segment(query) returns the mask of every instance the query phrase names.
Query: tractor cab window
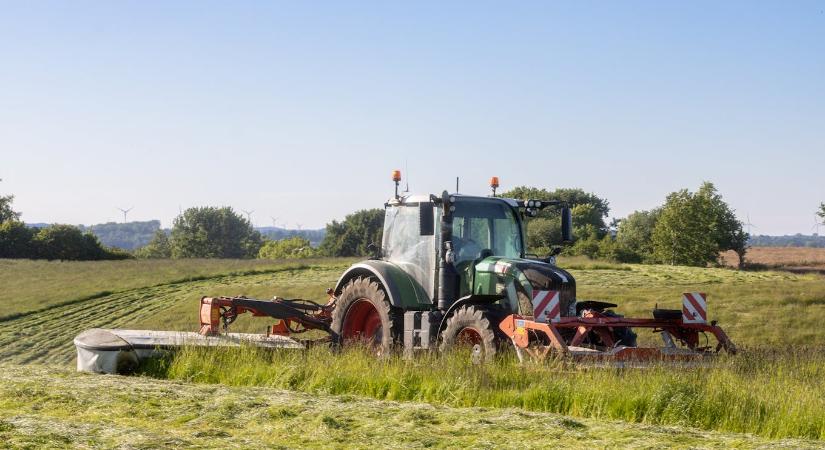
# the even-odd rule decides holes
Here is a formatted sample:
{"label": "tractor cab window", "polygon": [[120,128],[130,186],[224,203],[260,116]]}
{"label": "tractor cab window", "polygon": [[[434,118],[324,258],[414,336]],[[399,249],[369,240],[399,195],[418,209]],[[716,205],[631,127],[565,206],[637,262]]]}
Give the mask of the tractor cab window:
{"label": "tractor cab window", "polygon": [[501,202],[484,200],[461,199],[455,203],[452,232],[456,263],[478,259],[485,253],[494,256],[499,256],[511,258],[518,258],[522,255],[521,232],[519,222],[511,207]]}

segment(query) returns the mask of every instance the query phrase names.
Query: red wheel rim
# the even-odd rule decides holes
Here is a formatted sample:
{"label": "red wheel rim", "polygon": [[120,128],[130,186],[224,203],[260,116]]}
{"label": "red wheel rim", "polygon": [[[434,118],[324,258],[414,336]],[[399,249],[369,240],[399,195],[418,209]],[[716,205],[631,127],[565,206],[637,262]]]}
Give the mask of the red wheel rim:
{"label": "red wheel rim", "polygon": [[464,348],[464,349],[469,348],[471,361],[475,364],[480,364],[484,359],[484,348],[481,334],[477,329],[470,327],[465,327],[457,334],[456,339],[457,347]]}
{"label": "red wheel rim", "polygon": [[457,336],[456,340],[459,345],[468,345],[473,346],[482,344],[482,340],[480,332],[474,328],[466,327],[459,332]]}
{"label": "red wheel rim", "polygon": [[381,343],[383,329],[380,316],[376,308],[368,299],[363,298],[358,300],[348,309],[342,328],[342,338],[345,340],[360,340],[369,342],[372,345],[377,345]]}

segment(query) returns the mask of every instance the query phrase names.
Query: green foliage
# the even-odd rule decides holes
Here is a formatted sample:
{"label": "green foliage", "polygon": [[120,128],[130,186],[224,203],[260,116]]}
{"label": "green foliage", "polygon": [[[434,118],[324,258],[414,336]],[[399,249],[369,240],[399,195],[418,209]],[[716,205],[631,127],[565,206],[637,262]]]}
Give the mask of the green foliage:
{"label": "green foliage", "polygon": [[112,249],[102,246],[96,237],[89,233],[83,233],[79,228],[69,225],[53,225],[39,229],[28,228],[24,223],[16,221],[8,221],[0,225],[0,258],[15,258],[61,260],[85,260],[126,259],[132,257],[129,253],[116,249]]}
{"label": "green foliage", "polygon": [[669,194],[656,223],[652,236],[654,258],[659,261],[671,264],[701,266],[717,261],[720,251],[735,250],[743,259],[746,249],[747,235],[742,229],[742,224],[736,218],[733,212],[717,192],[713,184],[706,181],[695,194],[685,189]]}
{"label": "green foliage", "polygon": [[152,259],[171,258],[172,254],[172,245],[168,234],[163,230],[158,229],[155,233],[151,241],[146,245],[136,250],[135,255],[139,258]]}
{"label": "green foliage", "polygon": [[329,256],[364,256],[369,254],[367,247],[371,244],[381,245],[382,239],[384,216],[384,209],[370,209],[368,210],[361,210],[346,216],[343,222],[332,221],[326,228],[326,234],[319,249],[322,254]]}
{"label": "green foliage", "polygon": [[616,260],[624,262],[653,262],[653,252],[652,235],[661,210],[658,208],[650,211],[635,211],[620,221],[617,231],[616,241],[617,247]]}
{"label": "green foliage", "polygon": [[0,224],[9,221],[16,221],[20,219],[21,214],[13,210],[11,205],[13,201],[14,197],[13,195],[9,195],[5,196],[0,196]]}
{"label": "green foliage", "polygon": [[[592,193],[587,193],[580,189],[557,189],[553,191],[534,187],[520,186],[501,194],[502,197],[518,199],[530,199],[546,201],[564,201],[571,207],[574,229],[574,234],[577,244],[565,250],[565,254],[595,255],[599,240],[607,234],[607,227],[604,220],[609,212],[609,203]],[[527,219],[527,247],[529,252],[540,255],[549,252],[550,248],[561,243],[561,220],[559,208],[550,207],[540,211],[538,217]]]}
{"label": "green foliage", "polygon": [[262,244],[261,236],[248,221],[230,207],[194,207],[188,209],[175,219],[172,234],[172,256],[176,258],[251,258],[256,256]]}
{"label": "green foliage", "polygon": [[36,257],[34,247],[32,241],[37,230],[30,228],[23,223],[15,220],[9,220],[0,224],[0,258],[32,258]]}
{"label": "green foliage", "polygon": [[76,226],[55,224],[41,229],[37,232],[32,241],[35,255],[39,258],[51,260],[93,260],[116,259],[125,259],[131,256],[127,253],[105,248],[101,245],[96,236],[90,233],[84,233]]}
{"label": "green foliage", "polygon": [[817,214],[823,221],[824,224],[825,222],[825,202],[824,202],[820,204],[820,208]]}
{"label": "green foliage", "polygon": [[316,252],[311,246],[310,241],[304,238],[297,236],[280,240],[272,240],[266,241],[259,251],[258,258],[265,259],[280,259],[303,258],[308,258],[314,256]]}
{"label": "green foliage", "polygon": [[537,217],[528,221],[526,227],[528,252],[539,256],[543,256],[549,253],[551,248],[561,242],[561,217],[550,218],[542,217]]}

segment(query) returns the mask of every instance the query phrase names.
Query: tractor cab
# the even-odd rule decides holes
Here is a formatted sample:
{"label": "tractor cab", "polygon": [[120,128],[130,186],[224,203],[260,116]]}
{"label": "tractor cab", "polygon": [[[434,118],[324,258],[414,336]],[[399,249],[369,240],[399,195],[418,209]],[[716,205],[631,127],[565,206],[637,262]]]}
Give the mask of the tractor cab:
{"label": "tractor cab", "polygon": [[[530,317],[534,313],[531,300],[540,292],[562,292],[562,315],[575,315],[575,281],[571,275],[555,266],[551,260],[528,259],[526,255],[525,218],[536,215],[539,209],[560,203],[443,193],[439,195],[397,195],[385,204],[385,217],[381,261],[397,268],[407,276],[416,293],[419,305],[447,313],[463,302],[485,302],[507,313],[519,313]],[[569,237],[570,221],[569,209],[562,207],[562,217],[567,225],[563,234]]]}

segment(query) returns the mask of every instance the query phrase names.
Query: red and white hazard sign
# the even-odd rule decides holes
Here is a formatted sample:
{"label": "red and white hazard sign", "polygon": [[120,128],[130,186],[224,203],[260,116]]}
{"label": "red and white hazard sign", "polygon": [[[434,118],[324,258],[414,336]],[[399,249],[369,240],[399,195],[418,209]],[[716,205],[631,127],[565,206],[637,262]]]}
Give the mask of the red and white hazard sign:
{"label": "red and white hazard sign", "polygon": [[535,322],[556,322],[560,321],[560,297],[558,291],[544,291],[534,290],[532,302]]}
{"label": "red and white hazard sign", "polygon": [[683,296],[682,321],[685,323],[707,323],[707,312],[706,293],[684,293]]}

